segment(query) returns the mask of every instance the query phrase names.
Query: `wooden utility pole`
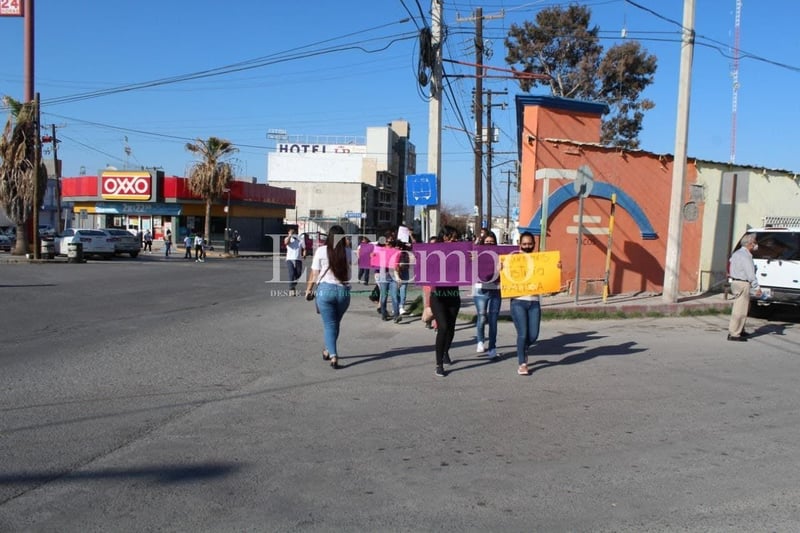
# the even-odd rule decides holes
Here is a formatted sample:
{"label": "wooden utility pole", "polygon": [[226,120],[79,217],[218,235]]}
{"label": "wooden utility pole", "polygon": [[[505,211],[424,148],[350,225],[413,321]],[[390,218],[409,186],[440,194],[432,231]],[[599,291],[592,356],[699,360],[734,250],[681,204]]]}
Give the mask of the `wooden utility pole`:
{"label": "wooden utility pole", "polygon": [[684,195],[686,169],[691,76],[695,33],[694,29],[695,7],[695,0],[684,0],[683,31],[682,39],[675,142],[672,187],[671,191],[664,281],[662,298],[667,303],[676,303],[679,291],[680,252],[682,233],[682,207]]}
{"label": "wooden utility pole", "polygon": [[32,225],[33,258],[37,260],[41,258],[39,227],[39,223],[40,203],[39,198],[40,194],[39,187],[39,172],[41,164],[41,144],[40,121],[40,111],[39,106],[40,102],[39,93],[36,93],[34,100],[34,148],[33,167],[31,171],[31,176],[33,188],[32,213]]}
{"label": "wooden utility pole", "polygon": [[[516,178],[516,172],[511,170],[507,170],[503,172],[506,174],[507,193],[506,202],[506,230],[505,228],[506,235],[502,242],[509,243],[510,241],[510,205],[511,201],[510,192],[511,182],[512,184],[511,175],[514,174]],[[515,185],[517,180],[514,180]]]}
{"label": "wooden utility pole", "polygon": [[507,95],[507,91],[493,93],[490,89],[487,93],[487,104],[486,108],[487,112],[486,143],[487,146],[486,153],[487,162],[486,167],[486,206],[486,210],[487,226],[490,231],[492,227],[492,210],[493,212],[492,199],[493,195],[492,190],[493,181],[492,174],[492,161],[493,153],[494,131],[492,116],[492,106],[496,105],[504,109],[506,105],[505,103],[497,104],[492,104],[492,94]]}
{"label": "wooden utility pole", "polygon": [[476,30],[475,42],[476,64],[476,77],[474,97],[475,117],[474,156],[475,215],[476,219],[474,232],[478,235],[482,226],[483,216],[482,208],[483,198],[482,188],[483,156],[482,140],[483,118],[483,78],[484,74],[483,63],[484,50],[483,39],[483,17],[482,8],[476,8],[475,12]]}
{"label": "wooden utility pole", "polygon": [[475,21],[476,27],[475,42],[474,42],[476,58],[475,62],[476,72],[476,79],[473,97],[475,118],[474,153],[475,211],[475,233],[479,232],[482,226],[483,216],[483,105],[483,80],[486,70],[483,63],[485,54],[483,34],[483,19],[502,18],[503,14],[490,15],[484,16],[482,8],[476,8],[473,16],[466,18],[457,18],[457,22]]}

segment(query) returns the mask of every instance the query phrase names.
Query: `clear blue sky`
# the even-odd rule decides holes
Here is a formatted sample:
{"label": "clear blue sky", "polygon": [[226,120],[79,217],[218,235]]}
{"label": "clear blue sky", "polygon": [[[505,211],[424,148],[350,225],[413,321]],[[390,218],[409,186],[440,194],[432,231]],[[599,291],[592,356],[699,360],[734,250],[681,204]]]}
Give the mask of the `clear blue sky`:
{"label": "clear blue sky", "polygon": [[[167,174],[184,175],[191,158],[183,144],[197,137],[222,136],[239,146],[240,173],[266,180],[266,155],[275,145],[265,137],[268,129],[281,128],[290,134],[364,136],[366,128],[399,119],[409,120],[418,154],[418,171],[427,170],[428,105],[416,83],[417,25],[423,25],[420,10],[429,22],[430,0],[305,0],[299,3],[270,0],[207,1],[203,0],[80,1],[36,0],[36,43],[35,90],[41,93],[43,125],[57,124],[64,175],[93,174],[106,166],[162,167]],[[800,171],[800,152],[795,145],[800,112],[795,93],[800,77],[800,39],[796,28],[800,7],[796,0],[747,1],[742,7],[736,154],[736,163]],[[646,115],[641,148],[658,153],[673,153],[683,1],[641,0],[596,0],[588,2],[606,47],[620,42],[622,28],[659,59],[656,81],[645,93],[657,106]],[[698,1],[695,23],[699,45],[695,47],[688,156],[726,163],[731,151],[732,81],[735,0]],[[511,24],[534,19],[537,11],[558,2],[443,0],[448,34],[444,57],[472,63],[474,24],[465,20],[480,6],[486,15],[505,14],[485,21],[484,35],[493,54],[487,63],[505,68],[503,39]],[[473,205],[472,152],[466,134],[458,129],[471,122],[470,101],[474,79],[451,77],[452,98],[444,101],[442,167],[444,204],[469,208]],[[0,23],[0,93],[22,99],[23,21],[18,18],[1,18]],[[498,164],[516,158],[514,95],[520,92],[512,80],[487,80],[483,88],[507,92],[507,109],[493,108],[494,122],[502,130],[494,159]],[[494,168],[494,213],[505,208],[507,163]],[[176,78],[236,65],[242,71],[145,87],[146,82]],[[472,67],[447,65],[449,74],[472,74]],[[130,89],[89,99],[81,95],[126,87]],[[401,22],[411,11],[415,21]]]}

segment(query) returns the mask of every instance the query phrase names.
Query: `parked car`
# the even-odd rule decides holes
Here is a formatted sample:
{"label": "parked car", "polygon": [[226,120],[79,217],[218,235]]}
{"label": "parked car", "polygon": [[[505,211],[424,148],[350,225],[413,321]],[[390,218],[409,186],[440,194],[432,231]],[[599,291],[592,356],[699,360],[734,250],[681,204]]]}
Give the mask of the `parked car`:
{"label": "parked car", "polygon": [[0,234],[0,250],[5,251],[11,251],[14,245],[14,243],[11,238],[4,234]]}
{"label": "parked car", "polygon": [[53,241],[56,235],[56,232],[52,226],[46,225],[39,225],[38,229],[38,233],[41,240],[46,241]]}
{"label": "parked car", "polygon": [[140,243],[137,237],[130,232],[124,229],[114,228],[101,228],[101,231],[104,231],[112,237],[116,255],[127,254],[132,258],[136,258],[140,252]]}
{"label": "parked car", "polygon": [[69,228],[56,236],[54,241],[55,245],[55,250],[57,255],[68,255],[69,247],[69,243],[81,243],[83,254],[87,256],[95,255],[110,259],[114,257],[115,251],[114,237],[102,230],[96,229]]}
{"label": "parked car", "polygon": [[752,254],[756,270],[756,277],[762,292],[761,298],[751,294],[752,307],[755,314],[767,315],[772,309],[774,304],[791,305],[800,309],[800,217],[782,217],[778,220],[790,223],[778,225],[766,223],[764,227],[751,229],[746,233],[755,233],[758,247]]}

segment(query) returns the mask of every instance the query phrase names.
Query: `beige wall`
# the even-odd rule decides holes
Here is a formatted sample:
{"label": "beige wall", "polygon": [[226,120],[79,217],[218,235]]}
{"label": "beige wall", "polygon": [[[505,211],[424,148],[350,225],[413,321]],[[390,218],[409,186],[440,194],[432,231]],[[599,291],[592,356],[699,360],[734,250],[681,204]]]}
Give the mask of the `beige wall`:
{"label": "beige wall", "polygon": [[[727,263],[730,252],[742,235],[750,228],[762,226],[764,216],[800,216],[800,176],[775,170],[747,168],[732,168],[726,164],[697,161],[697,184],[702,186],[705,209],[703,213],[703,244],[699,261],[700,291],[717,289],[726,281]],[[737,173],[736,202],[731,204],[732,189],[730,176],[723,180],[723,174]],[[722,185],[727,180],[727,186]]]}

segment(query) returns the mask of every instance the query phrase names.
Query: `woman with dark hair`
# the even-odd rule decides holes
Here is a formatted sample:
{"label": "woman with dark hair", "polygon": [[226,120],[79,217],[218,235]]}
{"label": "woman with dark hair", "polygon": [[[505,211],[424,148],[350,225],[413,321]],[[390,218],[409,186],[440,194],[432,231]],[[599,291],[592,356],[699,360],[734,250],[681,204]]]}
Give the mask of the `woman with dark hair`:
{"label": "woman with dark hair", "polygon": [[[483,353],[487,351],[490,359],[497,358],[496,344],[498,325],[498,321],[501,305],[501,295],[499,285],[499,274],[495,271],[483,279],[479,279],[474,285],[473,299],[476,309],[476,329],[477,353]],[[477,244],[492,246],[497,245],[497,239],[493,231],[488,231]],[[488,343],[485,334],[485,327],[488,323]]]}
{"label": "woman with dark hair", "polygon": [[350,304],[350,267],[352,260],[351,249],[343,228],[338,225],[333,225],[328,232],[326,246],[317,248],[314,254],[307,284],[306,298],[311,301],[314,297],[313,289],[314,281],[318,282],[316,292],[317,305],[323,326],[325,347],[322,351],[323,360],[329,360],[331,367],[335,369],[339,368],[337,345],[341,321]]}
{"label": "woman with dark hair", "polygon": [[[516,344],[518,363],[518,374],[525,376],[529,375],[527,352],[528,348],[535,343],[539,335],[541,315],[540,304],[540,299],[538,295],[514,297],[510,302],[510,313],[517,333]],[[525,231],[519,237],[519,253],[533,253],[535,249],[535,239],[532,233]]]}
{"label": "woman with dark hair", "polygon": [[[456,322],[461,303],[459,286],[432,286],[430,294],[430,306],[437,324],[435,351],[436,363],[435,375],[439,377],[447,376],[442,364],[453,364],[448,353],[454,337]],[[442,230],[439,242],[450,243],[458,240],[458,233],[456,229],[446,225]]]}

